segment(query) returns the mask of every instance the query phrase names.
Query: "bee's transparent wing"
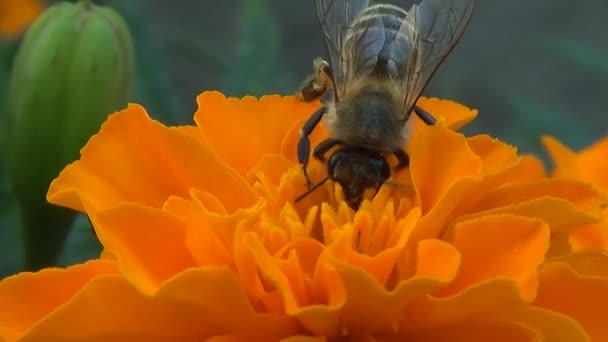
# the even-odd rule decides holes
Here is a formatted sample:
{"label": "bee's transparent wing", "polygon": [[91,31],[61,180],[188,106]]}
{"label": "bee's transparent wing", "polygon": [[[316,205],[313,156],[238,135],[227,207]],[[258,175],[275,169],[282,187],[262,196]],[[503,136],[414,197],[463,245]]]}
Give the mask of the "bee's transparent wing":
{"label": "bee's transparent wing", "polygon": [[[418,5],[410,5],[406,24],[402,25],[403,34],[408,35],[410,44],[410,58],[404,67],[408,69],[403,73],[407,76],[402,85],[405,96],[404,102],[408,115],[431,78],[439,66],[449,54],[458,42],[465,30],[472,15],[475,0],[424,0]],[[405,2],[415,2],[410,0]]]}
{"label": "bee's transparent wing", "polygon": [[346,62],[341,54],[344,35],[351,26],[353,20],[357,18],[362,11],[368,6],[372,0],[315,0],[315,8],[328,52],[335,83],[338,89],[333,89],[341,95],[345,86],[345,64]]}

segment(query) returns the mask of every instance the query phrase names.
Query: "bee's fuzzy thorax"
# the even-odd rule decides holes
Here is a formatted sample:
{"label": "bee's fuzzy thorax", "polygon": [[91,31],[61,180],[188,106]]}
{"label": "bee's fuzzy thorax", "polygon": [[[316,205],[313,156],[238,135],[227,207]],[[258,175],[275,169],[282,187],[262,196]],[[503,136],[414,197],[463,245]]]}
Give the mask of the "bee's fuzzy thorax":
{"label": "bee's fuzzy thorax", "polygon": [[327,104],[327,119],[328,127],[333,136],[349,144],[367,146],[377,150],[389,152],[404,145],[403,123],[408,114],[404,112],[403,99],[401,93],[389,79],[384,79],[365,77],[352,82],[343,96],[338,103],[331,102]]}

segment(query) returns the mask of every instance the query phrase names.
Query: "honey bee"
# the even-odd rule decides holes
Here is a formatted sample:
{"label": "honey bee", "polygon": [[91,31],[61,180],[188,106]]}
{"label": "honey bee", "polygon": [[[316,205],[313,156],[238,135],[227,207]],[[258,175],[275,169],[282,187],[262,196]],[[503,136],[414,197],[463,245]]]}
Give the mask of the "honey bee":
{"label": "honey bee", "polygon": [[[409,165],[409,155],[402,149],[410,135],[411,115],[412,111],[429,126],[435,124],[435,118],[415,104],[434,73],[456,45],[466,28],[473,12],[474,0],[421,0],[400,0],[389,3],[378,3],[372,0],[315,0],[316,11],[329,57],[329,62],[319,57],[313,62],[313,74],[305,81],[298,94],[303,101],[310,101],[322,98],[333,88],[333,97],[325,100],[324,105],[309,118],[302,128],[297,148],[297,155],[307,181],[308,191],[296,199],[297,202],[329,180],[340,183],[348,205],[357,210],[362,200],[364,192],[369,189],[378,190],[397,171]],[[325,116],[331,137],[317,145],[312,153],[315,158],[326,163],[328,176],[313,186],[306,170],[310,155],[310,134]],[[386,158],[391,153],[397,158],[397,165],[391,168]],[[335,147],[335,151],[326,159],[326,154]]]}

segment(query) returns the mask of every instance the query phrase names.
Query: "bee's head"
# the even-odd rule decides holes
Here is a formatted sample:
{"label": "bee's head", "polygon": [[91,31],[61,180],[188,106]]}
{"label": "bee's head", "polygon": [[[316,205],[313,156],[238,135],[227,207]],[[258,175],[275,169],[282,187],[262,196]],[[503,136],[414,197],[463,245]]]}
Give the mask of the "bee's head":
{"label": "bee's head", "polygon": [[384,157],[379,153],[365,148],[346,146],[332,154],[328,162],[328,173],[331,179],[339,183],[343,190],[346,201],[351,208],[357,209],[362,201],[364,192],[369,189],[378,190],[383,183],[390,177],[390,168],[388,163]]}

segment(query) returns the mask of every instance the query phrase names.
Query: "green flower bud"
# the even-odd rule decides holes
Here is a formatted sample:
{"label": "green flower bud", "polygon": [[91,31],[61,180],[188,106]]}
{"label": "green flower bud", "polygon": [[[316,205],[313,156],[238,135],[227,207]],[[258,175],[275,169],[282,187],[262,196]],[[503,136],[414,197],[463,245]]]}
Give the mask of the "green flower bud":
{"label": "green flower bud", "polygon": [[14,192],[22,211],[25,245],[26,269],[36,269],[54,263],[64,241],[75,214],[48,204],[45,199],[49,184],[67,164],[77,159],[79,151],[100,126],[109,114],[127,105],[134,78],[134,54],[131,35],[125,21],[114,10],[93,5],[89,0],[76,3],[59,3],[49,8],[31,26],[15,58],[9,92],[8,127],[8,137],[9,171]]}

